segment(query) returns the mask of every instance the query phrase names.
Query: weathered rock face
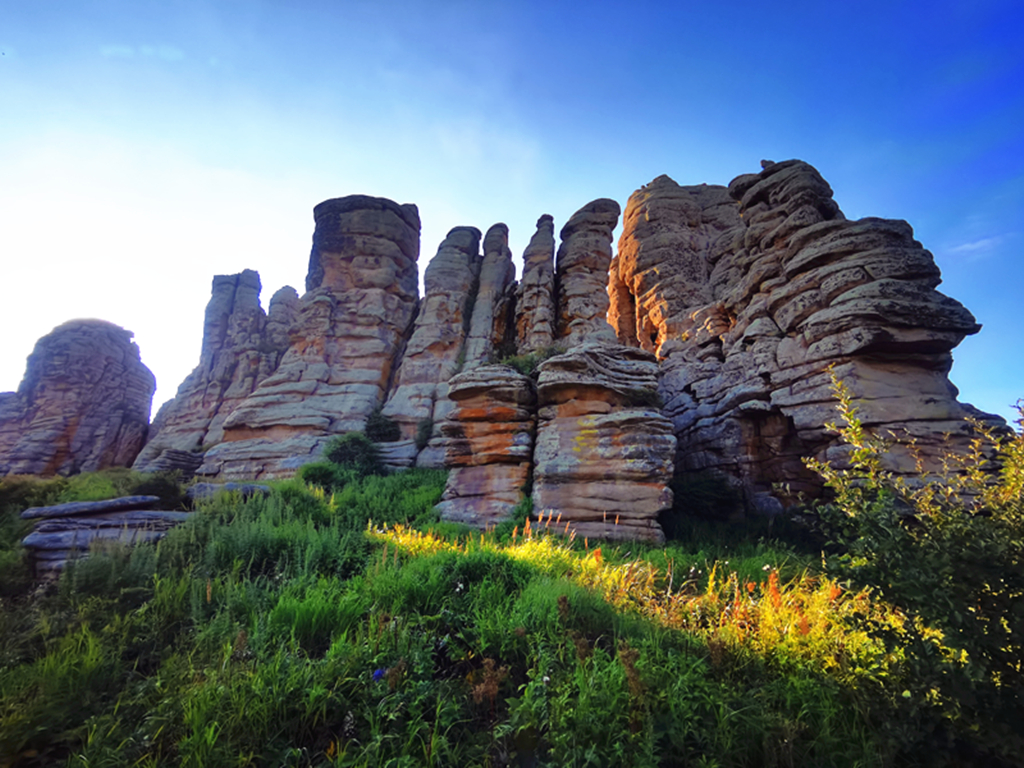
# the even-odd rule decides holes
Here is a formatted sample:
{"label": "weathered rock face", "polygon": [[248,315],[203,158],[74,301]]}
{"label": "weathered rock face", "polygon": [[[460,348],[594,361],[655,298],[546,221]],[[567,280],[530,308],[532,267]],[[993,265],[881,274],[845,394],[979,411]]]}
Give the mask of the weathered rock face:
{"label": "weathered rock face", "polygon": [[508,245],[508,227],[500,222],[489,228],[484,239],[484,255],[479,274],[479,287],[475,298],[470,325],[465,347],[465,370],[487,364],[491,357],[510,340],[514,342],[514,322],[515,268]]}
{"label": "weathered rock face", "polygon": [[672,476],[676,441],[671,423],[657,408],[657,363],[653,354],[640,349],[614,345],[585,344],[541,363],[538,387],[538,425],[534,461],[533,504],[537,513],[553,513],[579,535],[618,539],[664,540],[657,516],[672,505],[672,493],[667,486]]}
{"label": "weathered rock face", "polygon": [[555,313],[553,260],[555,247],[553,218],[545,213],[537,222],[537,230],[523,254],[524,269],[522,279],[517,289],[516,320],[517,352],[523,354],[539,351],[552,346],[554,342],[556,321]]}
{"label": "weathered rock face", "polygon": [[441,429],[447,439],[446,464],[451,470],[439,510],[443,519],[483,528],[506,519],[523,496],[522,490],[529,476],[535,424],[536,388],[531,379],[506,366],[488,364],[457,375],[451,379],[449,396],[456,406]]}
{"label": "weathered rock face", "polygon": [[313,209],[316,225],[306,284],[307,292],[297,303],[297,316],[289,331],[289,345],[276,370],[237,405],[223,423],[224,441],[207,452],[199,475],[227,477],[270,477],[289,474],[311,458],[330,435],[362,429],[370,412],[383,401],[410,328],[418,299],[419,216],[414,205],[400,205],[385,199],[358,195],[326,201]]}
{"label": "weathered rock face", "polygon": [[[934,467],[938,441],[945,432],[962,433],[970,407],[956,402],[956,391],[947,378],[953,346],[980,327],[962,305],[934,290],[940,281],[938,269],[905,222],[870,218],[847,222],[832,198],[832,191],[815,169],[799,160],[766,165],[761,173],[738,177],[729,187],[680,187],[664,176],[633,194],[628,203],[611,290],[618,336],[657,351],[662,363],[660,389],[679,440],[677,460],[682,470],[717,470],[741,481],[754,507],[774,482],[788,482],[792,491],[817,491],[817,479],[802,467],[801,456],[841,459],[845,452],[823,426],[837,417],[827,374],[830,365],[849,387],[866,426],[915,438],[926,465]],[[908,473],[916,471],[909,450],[896,448],[886,456],[892,470]]]}
{"label": "weathered rock face", "polygon": [[0,475],[12,474],[65,475],[131,464],[145,440],[155,384],[154,376],[141,361],[138,346],[131,341],[134,333],[102,320],[70,320],[39,340],[28,359],[26,372],[17,392],[0,394]]}
{"label": "weathered rock face", "polygon": [[[206,309],[200,363],[179,387],[175,398],[165,403],[152,423],[147,444],[136,460],[133,468],[142,471],[176,468],[192,473],[201,464],[200,447],[224,441],[223,425],[228,416],[265,379],[274,372],[289,345],[288,331],[295,319],[298,297],[294,289],[286,286],[276,293],[270,303],[269,318],[260,305],[261,280],[255,271],[246,270],[239,274],[216,276],[213,281],[211,298]],[[190,453],[196,460],[189,463]]]}
{"label": "weathered rock face", "polygon": [[612,257],[612,232],[618,221],[620,210],[618,203],[609,199],[598,199],[586,205],[574,214],[561,230],[561,242],[556,259],[558,318],[557,336],[569,346],[583,341],[616,343],[616,334],[607,321],[609,302],[607,290],[609,268]]}
{"label": "weathered rock face", "polygon": [[418,458],[417,433],[425,430],[435,445],[423,447],[427,452],[418,463],[422,466],[443,466],[444,444],[439,445],[440,425],[452,407],[447,397],[448,381],[457,371],[470,322],[470,302],[478,282],[481,263],[479,248],[481,232],[473,227],[457,227],[450,231],[425,271],[424,280],[425,295],[421,303],[412,335],[407,345],[383,414],[398,423],[402,431],[401,445],[388,446],[397,456],[392,463],[409,466]]}

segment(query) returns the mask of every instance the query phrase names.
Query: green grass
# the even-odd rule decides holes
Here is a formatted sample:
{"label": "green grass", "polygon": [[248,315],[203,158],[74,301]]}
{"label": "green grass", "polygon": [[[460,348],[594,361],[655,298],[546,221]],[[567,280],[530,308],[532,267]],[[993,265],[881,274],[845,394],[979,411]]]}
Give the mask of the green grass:
{"label": "green grass", "polygon": [[[658,766],[857,766],[998,765],[995,757],[927,696],[953,651],[940,633],[851,581],[837,582],[815,550],[797,536],[788,543],[764,524],[681,523],[667,546],[571,541],[517,524],[484,536],[438,522],[433,509],[445,484],[445,472],[422,470],[367,477],[349,469],[276,483],[267,498],[219,494],[155,546],[103,548],[68,569],[50,590],[36,590],[21,575],[17,509],[56,490],[20,479],[0,517],[0,561],[11,584],[0,597],[0,766]],[[1003,749],[1007,766],[1023,758]]]}

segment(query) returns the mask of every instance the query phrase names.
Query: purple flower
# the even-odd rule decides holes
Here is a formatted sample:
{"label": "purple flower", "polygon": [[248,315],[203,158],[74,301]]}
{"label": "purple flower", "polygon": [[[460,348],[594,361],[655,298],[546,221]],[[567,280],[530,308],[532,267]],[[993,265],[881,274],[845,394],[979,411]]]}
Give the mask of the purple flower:
{"label": "purple flower", "polygon": [[385,676],[387,672],[387,668],[379,668],[373,672],[373,682],[379,682]]}

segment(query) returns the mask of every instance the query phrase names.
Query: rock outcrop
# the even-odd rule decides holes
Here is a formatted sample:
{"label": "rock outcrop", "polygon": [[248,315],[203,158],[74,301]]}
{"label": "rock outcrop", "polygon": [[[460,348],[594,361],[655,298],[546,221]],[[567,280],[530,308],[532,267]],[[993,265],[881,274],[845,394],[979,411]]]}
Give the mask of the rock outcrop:
{"label": "rock outcrop", "polygon": [[473,227],[457,227],[450,231],[426,269],[424,277],[424,292],[411,338],[408,342],[383,414],[399,424],[402,434],[401,445],[389,446],[395,457],[390,463],[408,466],[415,461],[421,466],[443,466],[444,446],[440,439],[440,426],[453,405],[447,397],[449,379],[457,372],[470,323],[481,266],[479,250],[481,232]]}
{"label": "rock outcrop", "polygon": [[56,328],[39,340],[28,359],[25,375],[17,392],[0,394],[0,476],[8,474],[65,475],[119,466],[131,466],[146,437],[155,384],[154,376],[142,362],[131,332],[102,320],[72,320]]}
{"label": "rock outcrop", "polygon": [[517,352],[523,354],[540,351],[551,347],[554,342],[556,326],[555,305],[554,260],[555,246],[553,217],[545,214],[537,221],[537,229],[524,252],[523,259],[524,265],[522,278],[517,289],[516,321]]}
{"label": "rock outcrop", "polygon": [[97,542],[106,542],[132,545],[159,540],[173,527],[188,519],[190,513],[181,511],[168,511],[152,509],[161,501],[158,496],[133,496],[95,502],[73,502],[47,507],[30,508],[20,513],[23,519],[36,520],[33,530],[22,542],[29,554],[37,577],[62,569],[68,562],[87,556]]}
{"label": "rock outcrop", "polygon": [[567,347],[582,341],[617,343],[616,334],[608,322],[609,299],[607,289],[609,268],[612,257],[612,233],[618,221],[620,206],[611,199],[599,199],[589,203],[575,213],[563,227],[560,234],[561,242],[556,259],[558,337]]}
{"label": "rock outcrop", "polygon": [[383,403],[409,331],[418,300],[419,217],[415,205],[399,205],[387,199],[357,195],[323,202],[314,208],[315,230],[304,295],[297,303],[295,320],[289,331],[289,345],[277,368],[231,411],[223,423],[224,441],[210,449],[197,473],[204,476],[263,478],[292,474],[297,467],[313,458],[330,435],[362,429],[370,412]]}
{"label": "rock outcrop", "polygon": [[712,186],[682,187],[663,175],[630,197],[610,291],[618,335],[657,352],[661,363],[661,393],[678,438],[677,464],[685,471],[712,470],[728,475],[744,488],[751,506],[760,507],[773,483],[788,483],[791,491],[817,492],[819,480],[801,465],[805,455],[841,461],[846,452],[823,426],[837,417],[829,379],[830,366],[848,386],[866,426],[904,438],[904,445],[887,453],[890,470],[913,475],[917,465],[906,440],[913,440],[926,468],[937,468],[936,455],[943,433],[964,433],[963,417],[975,412],[956,401],[957,392],[947,378],[953,346],[980,327],[962,305],[936,291],[940,272],[905,222],[879,219],[846,220],[817,170],[800,161],[765,163],[763,172],[739,177],[728,188]]}
{"label": "rock outcrop", "polygon": [[506,366],[489,364],[457,375],[451,379],[449,396],[456,406],[441,429],[447,439],[446,465],[451,468],[444,495],[438,508],[443,519],[482,528],[495,524],[510,516],[514,508],[524,497],[524,488],[529,477],[535,425],[536,389],[533,380]]}
{"label": "rock outcrop", "polygon": [[136,470],[179,469],[189,476],[202,464],[201,449],[224,441],[224,423],[233,410],[251,394],[259,384],[275,371],[289,345],[288,332],[295,319],[298,297],[293,288],[281,288],[270,301],[269,316],[260,305],[261,282],[256,271],[246,270],[240,274],[214,276],[211,298],[206,308],[200,362],[179,387],[175,398],[164,404],[153,421],[146,445],[134,463]]}
{"label": "rock outcrop", "polygon": [[659,412],[657,391],[658,367],[654,355],[643,350],[615,345],[584,344],[541,363],[538,385],[538,423],[533,472],[533,505],[538,514],[556,515],[567,529],[588,537],[660,541],[664,539],[657,517],[672,504],[671,480],[676,443],[672,423]]}
{"label": "rock outcrop", "polygon": [[484,254],[479,275],[479,286],[475,298],[464,352],[465,370],[485,365],[510,341],[514,344],[514,320],[515,268],[508,245],[508,228],[504,223],[498,223],[489,228],[485,236],[483,246]]}

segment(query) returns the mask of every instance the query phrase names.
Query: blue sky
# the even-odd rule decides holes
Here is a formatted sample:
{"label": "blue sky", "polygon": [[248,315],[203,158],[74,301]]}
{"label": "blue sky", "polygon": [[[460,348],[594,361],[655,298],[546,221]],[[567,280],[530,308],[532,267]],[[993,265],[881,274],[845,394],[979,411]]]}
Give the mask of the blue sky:
{"label": "blue sky", "polygon": [[155,407],[170,396],[197,361],[211,276],[253,267],[262,275],[264,304],[279,286],[303,284],[316,202],[361,192],[418,204],[423,222],[421,270],[451,226],[508,223],[512,250],[519,257],[540,214],[551,213],[559,227],[574,210],[598,196],[625,201],[634,189],[665,172],[682,184],[727,183],[738,174],[759,170],[759,160],[801,158],[820,168],[847,217],[906,218],[942,268],[945,292],[964,303],[986,327],[955,350],[952,377],[965,401],[1008,417],[1024,389],[1024,349],[1016,324],[1022,305],[1017,254],[1024,248],[1024,28],[1019,0],[827,3],[553,2],[266,2],[247,0],[7,3],[0,7],[0,318],[0,390],[16,389],[35,339],[72,317],[102,317],[131,329],[159,383]]}

